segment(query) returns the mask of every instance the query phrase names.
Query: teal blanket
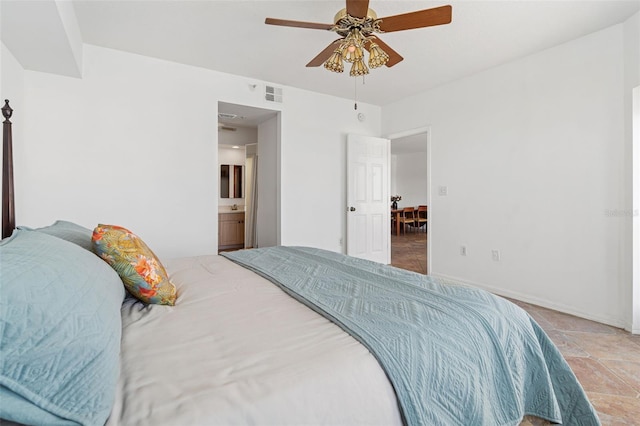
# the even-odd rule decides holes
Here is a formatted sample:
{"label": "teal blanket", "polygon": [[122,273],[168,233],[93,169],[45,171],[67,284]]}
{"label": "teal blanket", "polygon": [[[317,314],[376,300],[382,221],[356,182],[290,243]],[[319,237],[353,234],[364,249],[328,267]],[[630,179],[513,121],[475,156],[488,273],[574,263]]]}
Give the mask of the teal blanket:
{"label": "teal blanket", "polygon": [[555,346],[532,318],[516,305],[482,290],[459,285],[443,284],[435,278],[323,250],[299,247],[269,247],[221,254],[229,259],[269,279],[293,297],[334,322],[368,348],[382,366],[395,390],[404,422],[409,425],[518,425],[525,415],[534,415],[557,423],[586,426],[600,424],[594,410],[573,373]]}

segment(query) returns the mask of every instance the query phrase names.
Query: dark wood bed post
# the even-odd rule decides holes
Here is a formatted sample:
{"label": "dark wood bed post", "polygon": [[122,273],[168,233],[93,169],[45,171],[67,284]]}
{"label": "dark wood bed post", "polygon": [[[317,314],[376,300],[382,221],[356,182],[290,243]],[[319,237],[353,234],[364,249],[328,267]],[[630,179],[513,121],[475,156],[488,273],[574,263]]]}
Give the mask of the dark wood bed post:
{"label": "dark wood bed post", "polygon": [[9,100],[5,100],[5,104],[2,108],[2,113],[5,119],[3,123],[3,158],[2,181],[2,238],[10,237],[15,227],[14,191],[13,172],[12,143],[12,124],[10,120],[13,111],[9,105]]}

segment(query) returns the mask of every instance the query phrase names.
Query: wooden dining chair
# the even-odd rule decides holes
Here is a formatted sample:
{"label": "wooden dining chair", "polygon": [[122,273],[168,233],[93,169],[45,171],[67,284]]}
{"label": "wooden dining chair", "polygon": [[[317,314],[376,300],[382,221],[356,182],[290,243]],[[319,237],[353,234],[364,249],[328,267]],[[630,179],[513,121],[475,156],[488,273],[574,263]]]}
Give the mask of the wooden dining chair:
{"label": "wooden dining chair", "polygon": [[418,208],[417,212],[416,221],[418,229],[421,229],[424,225],[425,232],[427,232],[428,220],[428,207],[425,205],[419,205]]}
{"label": "wooden dining chair", "polygon": [[415,229],[416,225],[416,220],[415,211],[414,207],[406,207],[405,209],[404,207],[402,214],[399,219],[403,226],[403,230],[404,230],[406,234],[406,227],[407,225]]}

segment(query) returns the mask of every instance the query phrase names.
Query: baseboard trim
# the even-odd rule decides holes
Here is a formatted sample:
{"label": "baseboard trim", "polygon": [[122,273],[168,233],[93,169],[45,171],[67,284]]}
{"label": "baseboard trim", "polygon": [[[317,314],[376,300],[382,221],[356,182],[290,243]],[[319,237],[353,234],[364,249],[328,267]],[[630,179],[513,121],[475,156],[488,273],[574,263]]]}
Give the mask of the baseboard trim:
{"label": "baseboard trim", "polygon": [[[434,277],[458,282],[471,287],[479,288],[500,296],[511,298],[561,312],[608,325],[618,328],[629,330],[625,323],[619,319],[599,316],[579,310],[574,307],[552,301],[523,293],[511,291],[476,282],[471,281],[444,274],[429,274]],[[639,334],[640,330],[632,330],[632,334]]]}

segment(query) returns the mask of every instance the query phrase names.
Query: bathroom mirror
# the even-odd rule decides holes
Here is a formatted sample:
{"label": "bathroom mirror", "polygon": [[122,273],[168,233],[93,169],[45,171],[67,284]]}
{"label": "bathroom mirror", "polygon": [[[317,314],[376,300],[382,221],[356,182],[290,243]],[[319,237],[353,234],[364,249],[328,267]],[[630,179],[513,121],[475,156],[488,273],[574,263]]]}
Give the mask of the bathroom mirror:
{"label": "bathroom mirror", "polygon": [[243,166],[237,165],[233,165],[233,180],[234,184],[233,188],[233,198],[243,198],[243,178],[242,180],[243,174]]}
{"label": "bathroom mirror", "polygon": [[243,198],[243,165],[228,165],[224,164],[220,166],[220,198]]}
{"label": "bathroom mirror", "polygon": [[229,186],[230,182],[229,177],[229,165],[221,165],[220,180],[220,198],[229,198]]}

